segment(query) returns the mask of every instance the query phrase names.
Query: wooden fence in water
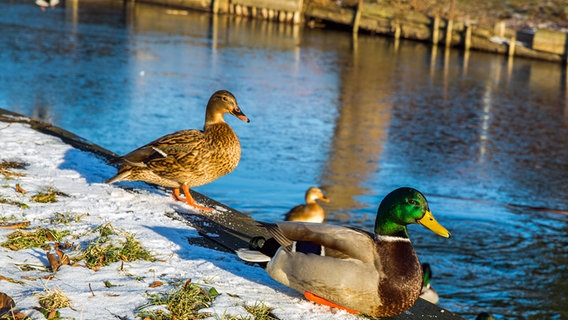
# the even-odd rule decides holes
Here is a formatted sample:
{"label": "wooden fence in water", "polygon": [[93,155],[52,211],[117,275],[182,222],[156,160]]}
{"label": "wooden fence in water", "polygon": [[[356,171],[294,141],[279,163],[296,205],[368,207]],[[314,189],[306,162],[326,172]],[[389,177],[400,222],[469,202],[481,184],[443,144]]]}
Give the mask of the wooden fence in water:
{"label": "wooden fence in water", "polygon": [[444,45],[448,47],[460,47],[466,50],[473,49],[514,56],[518,56],[566,63],[568,59],[568,33],[560,31],[543,29],[527,32],[518,31],[506,28],[505,23],[501,22],[494,25],[479,25],[463,20],[451,20],[439,17],[434,17],[415,11],[402,10],[373,3],[368,3],[363,0],[356,0],[353,6],[330,5],[328,1],[314,0],[126,0],[171,6],[180,8],[235,15],[294,24],[312,24],[316,21],[329,22],[351,29],[355,35],[361,31],[405,39],[417,40],[430,42],[434,45]]}

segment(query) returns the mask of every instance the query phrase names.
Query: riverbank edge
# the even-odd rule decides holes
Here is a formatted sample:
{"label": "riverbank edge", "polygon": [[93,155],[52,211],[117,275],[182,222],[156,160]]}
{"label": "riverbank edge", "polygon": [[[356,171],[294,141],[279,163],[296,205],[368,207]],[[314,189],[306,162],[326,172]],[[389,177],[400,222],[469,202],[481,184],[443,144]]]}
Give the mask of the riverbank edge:
{"label": "riverbank edge", "polygon": [[[213,205],[224,208],[222,213],[208,218],[204,222],[204,218],[197,214],[188,217],[184,212],[177,212],[186,219],[186,223],[190,227],[195,228],[202,234],[203,238],[187,238],[190,244],[202,246],[212,249],[229,253],[235,253],[231,250],[233,245],[241,245],[244,239],[228,239],[221,235],[220,237],[214,236],[209,238],[206,233],[212,230],[202,230],[203,226],[209,226],[213,224],[220,225],[229,224],[235,226],[238,230],[225,229],[232,232],[245,230],[245,233],[258,232],[253,229],[258,227],[253,219],[249,216],[222,204],[199,193],[192,191],[192,193],[198,202],[211,206]],[[107,161],[114,159],[117,155],[111,151],[99,146],[64,129],[43,121],[21,115],[2,108],[0,108],[0,123],[19,123],[28,124],[32,129],[42,133],[54,136],[60,139],[65,143],[77,149],[90,153]],[[414,306],[408,311],[400,315],[382,319],[405,320],[410,320],[418,318],[429,318],[443,320],[463,320],[463,318],[434,304],[428,302],[422,299],[418,299]],[[225,240],[233,243],[223,243],[224,239]],[[241,243],[234,243],[238,241]]]}
{"label": "riverbank edge", "polygon": [[314,0],[124,0],[125,4],[139,2],[161,6],[257,19],[267,20],[282,23],[326,28],[339,26],[343,29],[352,31],[355,36],[361,32],[394,38],[426,42],[432,45],[460,49],[465,51],[474,50],[506,55],[510,58],[521,57],[561,63],[568,66],[568,33],[558,30],[543,29],[527,30],[518,30],[507,28],[504,21],[492,25],[476,24],[475,17],[453,20],[437,16],[433,17],[417,11],[406,10],[370,3],[359,0],[355,6],[346,6],[323,4]]}

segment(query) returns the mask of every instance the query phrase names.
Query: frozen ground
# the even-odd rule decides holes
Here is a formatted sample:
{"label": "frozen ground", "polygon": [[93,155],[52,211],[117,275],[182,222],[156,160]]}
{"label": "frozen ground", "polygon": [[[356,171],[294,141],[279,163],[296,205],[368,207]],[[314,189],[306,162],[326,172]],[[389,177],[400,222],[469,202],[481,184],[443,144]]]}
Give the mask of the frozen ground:
{"label": "frozen ground", "polygon": [[[189,279],[206,287],[214,287],[220,294],[206,311],[211,312],[218,318],[234,315],[248,315],[243,305],[253,305],[260,302],[274,308],[273,314],[282,319],[348,319],[356,317],[340,311],[312,304],[294,291],[275,282],[260,268],[244,264],[234,255],[188,244],[187,237],[198,236],[196,231],[180,221],[166,217],[166,213],[174,213],[170,196],[142,185],[134,190],[126,190],[113,185],[107,185],[102,182],[114,173],[115,169],[91,154],[73,148],[55,137],[39,133],[25,124],[0,122],[0,161],[16,161],[28,164],[25,169],[13,170],[24,175],[8,178],[0,174],[0,199],[8,199],[7,203],[0,204],[0,217],[5,221],[31,221],[30,229],[41,227],[71,231],[65,239],[75,245],[84,244],[93,239],[93,229],[109,222],[117,230],[133,233],[143,246],[154,254],[158,261],[117,262],[94,271],[83,266],[64,265],[55,273],[49,272],[45,250],[37,248],[14,251],[0,246],[0,291],[14,298],[16,309],[34,319],[45,319],[34,307],[39,306],[37,294],[49,289],[60,289],[70,298],[72,308],[60,309],[61,317],[80,319],[135,319],[136,309],[148,302],[147,293],[165,292],[175,289],[173,282]],[[31,200],[31,196],[51,188],[67,196],[58,196],[58,203],[38,203]],[[82,218],[78,221],[57,224],[50,222],[56,213],[73,214]],[[0,242],[5,242],[12,229],[0,229]],[[151,289],[150,284],[158,279],[163,285]],[[22,208],[9,202],[26,203],[30,208]],[[29,271],[23,271],[25,265],[40,267]],[[106,288],[105,280],[116,286]],[[1,277],[19,281],[19,283],[7,281]],[[18,193],[16,185],[26,191]],[[67,254],[73,258],[73,250]]]}

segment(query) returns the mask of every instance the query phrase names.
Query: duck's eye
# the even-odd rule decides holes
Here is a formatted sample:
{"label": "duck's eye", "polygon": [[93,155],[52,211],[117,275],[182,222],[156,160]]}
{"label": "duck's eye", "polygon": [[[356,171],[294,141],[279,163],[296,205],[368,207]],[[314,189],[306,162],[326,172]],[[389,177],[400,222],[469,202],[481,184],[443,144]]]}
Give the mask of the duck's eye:
{"label": "duck's eye", "polygon": [[414,206],[419,206],[419,203],[415,200],[411,199],[407,201],[409,202],[408,203]]}

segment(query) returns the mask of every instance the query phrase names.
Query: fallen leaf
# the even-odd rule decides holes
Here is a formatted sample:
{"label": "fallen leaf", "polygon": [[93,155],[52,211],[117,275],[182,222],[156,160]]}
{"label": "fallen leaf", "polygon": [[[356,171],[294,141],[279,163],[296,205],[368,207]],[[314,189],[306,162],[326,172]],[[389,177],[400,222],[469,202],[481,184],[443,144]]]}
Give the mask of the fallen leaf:
{"label": "fallen leaf", "polygon": [[21,221],[23,222],[4,223],[0,223],[0,228],[7,229],[21,229],[26,228],[30,225],[30,221]]}
{"label": "fallen leaf", "polygon": [[46,236],[49,241],[54,241],[56,240],[52,233],[53,232],[46,232]]}
{"label": "fallen leaf", "polygon": [[153,282],[148,286],[151,288],[155,288],[163,285],[163,282],[159,281],[155,281]]}
{"label": "fallen leaf", "polygon": [[184,284],[183,288],[185,289],[183,290],[187,290],[189,285],[190,285],[192,280],[190,277]]}
{"label": "fallen leaf", "polygon": [[119,297],[120,295],[121,294],[111,293],[105,293],[105,296],[114,297]]}
{"label": "fallen leaf", "polygon": [[59,243],[56,243],[56,247],[55,251],[58,257],[61,264],[62,265],[66,265],[70,264],[70,260],[68,256],[60,249]]}
{"label": "fallen leaf", "polygon": [[54,318],[58,317],[58,311],[54,309],[50,311],[47,317],[47,319],[56,319]]}
{"label": "fallen leaf", "polygon": [[9,282],[23,285],[24,283],[24,282],[10,278],[0,275],[0,281],[2,280],[7,281]]}
{"label": "fallen leaf", "polygon": [[27,192],[27,191],[23,189],[20,185],[21,184],[16,184],[15,189],[15,191],[22,194],[26,194]]}
{"label": "fallen leaf", "polygon": [[14,307],[15,307],[15,303],[13,299],[9,296],[6,294],[2,292],[0,292],[0,317],[11,312]]}
{"label": "fallen leaf", "polygon": [[51,253],[52,252],[48,252],[46,253],[48,261],[50,264],[50,265],[52,272],[56,272],[59,268],[61,265],[56,255]]}

